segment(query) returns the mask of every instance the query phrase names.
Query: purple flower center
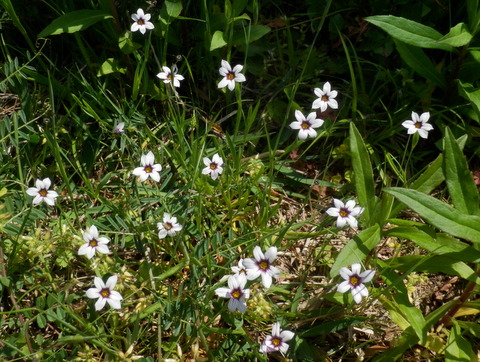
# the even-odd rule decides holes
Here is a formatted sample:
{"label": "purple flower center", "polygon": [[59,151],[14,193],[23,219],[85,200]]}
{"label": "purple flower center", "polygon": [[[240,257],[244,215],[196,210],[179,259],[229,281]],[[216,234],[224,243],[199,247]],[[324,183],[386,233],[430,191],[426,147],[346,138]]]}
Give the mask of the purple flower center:
{"label": "purple flower center", "polygon": [[98,246],[98,242],[97,240],[93,238],[93,239],[90,240],[88,244],[91,247],[96,247]]}
{"label": "purple flower center", "polygon": [[418,129],[422,128],[423,123],[421,122],[415,122],[414,127]]}
{"label": "purple flower center", "polygon": [[350,212],[349,210],[345,208],[341,208],[339,212],[339,216],[344,217],[342,218],[349,217],[347,216],[351,213]]}
{"label": "purple flower center", "polygon": [[39,195],[43,197],[46,197],[48,193],[49,192],[45,189],[41,189],[40,191],[39,189]]}
{"label": "purple flower center", "polygon": [[210,167],[211,170],[216,170],[218,167],[217,163],[213,162],[211,162],[209,167]]}
{"label": "purple flower center", "polygon": [[144,171],[147,173],[152,173],[153,169],[154,168],[150,165],[146,165],[144,168]]}
{"label": "purple flower center", "polygon": [[362,278],[356,274],[349,276],[349,284],[354,287],[355,287],[359,286],[362,282]]}
{"label": "purple flower center", "polygon": [[259,268],[260,269],[265,272],[268,270],[269,266],[269,261],[267,260],[262,260],[257,263],[257,264]]}
{"label": "purple flower center", "polygon": [[311,123],[308,121],[303,121],[301,125],[301,129],[306,130],[311,128]]}
{"label": "purple flower center", "polygon": [[140,25],[145,25],[145,22],[143,18],[139,18],[137,21],[137,24]]}
{"label": "purple flower center", "polygon": [[226,76],[227,79],[230,80],[234,80],[235,78],[235,73],[231,72],[229,72]]}
{"label": "purple flower center", "polygon": [[323,95],[321,98],[322,101],[327,102],[329,101],[329,96],[327,95]]}
{"label": "purple flower center", "polygon": [[109,298],[111,293],[109,288],[104,288],[100,291],[100,295],[104,298]]}
{"label": "purple flower center", "polygon": [[282,343],[282,339],[280,337],[276,336],[272,336],[272,338],[271,342],[274,347],[279,347]]}
{"label": "purple flower center", "polygon": [[230,294],[232,298],[237,300],[241,298],[243,295],[243,293],[241,289],[239,288],[235,288],[237,289],[233,289],[230,293]]}

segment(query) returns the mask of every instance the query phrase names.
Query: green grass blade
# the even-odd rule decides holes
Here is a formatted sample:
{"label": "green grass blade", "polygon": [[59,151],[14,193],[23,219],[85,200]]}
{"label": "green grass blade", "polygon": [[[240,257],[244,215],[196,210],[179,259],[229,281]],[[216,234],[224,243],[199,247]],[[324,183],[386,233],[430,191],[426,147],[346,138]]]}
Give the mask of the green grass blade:
{"label": "green grass blade", "polygon": [[353,169],[354,171],[354,180],[359,203],[361,206],[366,208],[364,215],[365,215],[367,225],[372,225],[372,218],[375,213],[374,207],[376,202],[375,191],[373,176],[373,172],[368,152],[362,137],[352,121],[350,124],[350,145]]}
{"label": "green grass blade", "polygon": [[474,182],[472,173],[469,171],[467,161],[454,137],[449,128],[446,128],[444,142],[445,142],[444,151],[444,166],[443,168],[449,193],[453,203],[458,210],[466,214],[473,214],[478,215],[479,209],[479,197],[477,187]]}
{"label": "green grass blade", "polygon": [[107,12],[100,10],[78,10],[66,14],[54,20],[38,34],[38,38],[65,33],[74,33],[85,29],[98,22],[109,18],[113,18],[112,15]]}

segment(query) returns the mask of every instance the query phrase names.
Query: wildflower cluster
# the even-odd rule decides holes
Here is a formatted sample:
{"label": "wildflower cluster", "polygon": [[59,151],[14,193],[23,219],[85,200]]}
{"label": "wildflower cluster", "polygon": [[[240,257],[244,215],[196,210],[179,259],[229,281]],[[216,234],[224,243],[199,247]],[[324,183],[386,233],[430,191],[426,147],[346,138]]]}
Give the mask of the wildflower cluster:
{"label": "wildflower cluster", "polygon": [[[242,313],[247,312],[247,300],[251,293],[250,289],[246,289],[247,281],[253,281],[260,278],[264,287],[268,289],[272,284],[273,278],[277,278],[280,274],[280,270],[276,268],[273,264],[277,255],[277,247],[270,247],[264,254],[259,246],[255,246],[253,253],[255,258],[250,258],[240,259],[237,266],[230,267],[234,275],[228,276],[228,288],[223,287],[215,289],[215,293],[218,297],[229,299],[228,307],[231,312],[238,310]],[[290,331],[285,331],[281,332],[279,322],[274,322],[272,329],[272,335],[267,337],[260,347],[260,352],[267,353],[278,351],[285,355],[289,347],[287,342],[293,338],[294,333]]]}

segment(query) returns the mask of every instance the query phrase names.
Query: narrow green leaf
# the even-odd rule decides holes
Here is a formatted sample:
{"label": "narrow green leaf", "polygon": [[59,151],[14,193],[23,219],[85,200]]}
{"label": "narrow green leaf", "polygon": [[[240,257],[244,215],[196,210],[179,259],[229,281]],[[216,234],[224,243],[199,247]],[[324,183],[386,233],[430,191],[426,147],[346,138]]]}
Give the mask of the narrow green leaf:
{"label": "narrow green leaf", "polygon": [[223,32],[221,31],[217,31],[213,34],[210,47],[210,51],[223,47],[227,44],[223,37]]}
{"label": "narrow green leaf", "polygon": [[330,276],[333,277],[338,275],[340,268],[349,266],[355,263],[361,263],[375,246],[381,241],[380,232],[380,227],[376,224],[358,234],[343,247],[330,271]]}
{"label": "narrow green leaf", "polygon": [[408,44],[422,48],[428,48],[441,49],[449,51],[454,50],[451,46],[444,44],[438,43],[438,39],[442,38],[442,34],[432,28],[405,18],[388,15],[381,15],[377,16],[372,16],[365,18],[365,20],[379,27],[395,39],[402,41]]}
{"label": "narrow green leaf", "polygon": [[391,260],[388,267],[402,271],[414,272],[442,273],[459,276],[464,279],[478,283],[480,283],[480,279],[477,275],[476,272],[465,263],[461,261],[456,261],[448,257],[441,255],[426,257],[423,255],[409,255],[407,256],[397,257]]}
{"label": "narrow green leaf", "polygon": [[350,147],[352,160],[352,164],[354,172],[354,180],[359,203],[359,205],[366,208],[364,213],[366,218],[367,225],[371,225],[373,216],[375,213],[374,207],[376,203],[375,189],[370,158],[362,137],[358,131],[354,123],[350,121]]}
{"label": "narrow green leaf", "polygon": [[403,61],[411,68],[420,75],[439,87],[443,89],[447,87],[447,83],[443,74],[438,71],[435,66],[430,59],[425,54],[423,50],[415,46],[409,45],[402,41],[394,39],[395,44],[398,51]]}
{"label": "narrow green leaf", "polygon": [[449,205],[440,201],[435,198],[412,189],[396,188],[385,188],[384,191],[393,195],[402,202],[425,219],[431,224],[439,229],[452,235],[461,238],[477,243],[480,242],[480,217],[473,215],[466,215]]}
{"label": "narrow green leaf", "polygon": [[469,44],[472,39],[472,36],[468,30],[466,25],[464,23],[460,23],[455,26],[451,28],[448,34],[438,40],[439,43],[449,45],[455,47],[459,47],[464,46]]}
{"label": "narrow green leaf", "polygon": [[52,21],[46,28],[42,30],[38,36],[38,38],[65,33],[72,33],[84,30],[90,26],[98,22],[109,18],[113,18],[111,14],[101,10],[78,10],[66,14]]}
{"label": "narrow green leaf", "polygon": [[385,236],[392,236],[412,241],[421,247],[437,255],[444,255],[457,260],[467,262],[480,262],[480,251],[479,251],[467,244],[443,234],[435,234],[435,238],[428,233],[420,229],[413,227],[398,227],[396,228],[390,229],[385,232]]}
{"label": "narrow green leaf", "polygon": [[478,192],[472,174],[468,168],[468,163],[453,135],[448,127],[445,129],[444,148],[444,164],[443,169],[449,193],[453,203],[456,209],[463,213],[478,215],[480,202]]}
{"label": "narrow green leaf", "polygon": [[471,344],[463,337],[461,328],[456,321],[453,321],[453,325],[450,332],[446,346],[445,351],[445,362],[456,361],[477,361],[477,357],[473,350]]}

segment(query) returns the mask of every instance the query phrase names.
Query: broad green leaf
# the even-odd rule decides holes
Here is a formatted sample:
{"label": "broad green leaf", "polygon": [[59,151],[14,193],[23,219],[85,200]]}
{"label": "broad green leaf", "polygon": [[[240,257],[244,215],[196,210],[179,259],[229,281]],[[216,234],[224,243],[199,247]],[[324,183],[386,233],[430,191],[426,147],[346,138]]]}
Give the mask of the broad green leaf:
{"label": "broad green leaf", "polygon": [[385,188],[384,191],[393,195],[402,202],[425,219],[431,224],[439,229],[452,235],[461,238],[477,243],[480,242],[480,217],[473,215],[466,215],[449,205],[433,197],[412,189],[396,188]]}
{"label": "broad green leaf", "polygon": [[117,72],[118,73],[122,73],[122,74],[126,73],[126,68],[124,67],[120,67],[118,64],[117,60],[113,58],[108,58],[100,67],[100,68],[97,73],[97,77],[103,76],[109,74]]}
{"label": "broad green leaf", "polygon": [[362,137],[358,131],[354,123],[350,121],[350,146],[353,170],[354,170],[354,181],[357,195],[360,206],[365,207],[365,213],[367,225],[371,225],[372,223],[373,215],[375,215],[375,205],[376,203],[375,188],[370,158]]}
{"label": "broad green leaf", "polygon": [[416,72],[420,75],[428,80],[434,84],[444,89],[447,87],[447,83],[443,74],[438,71],[435,66],[430,59],[425,54],[423,50],[417,47],[410,45],[398,40],[394,39],[395,44],[398,51],[401,57],[406,64]]}
{"label": "broad green leaf", "polygon": [[253,25],[253,26],[245,28],[245,31],[236,31],[233,36],[232,41],[233,45],[242,45],[249,44],[261,38],[265,35],[271,31],[271,28],[265,25]]}
{"label": "broad green leaf", "polygon": [[468,30],[466,25],[464,23],[460,23],[450,29],[450,32],[443,37],[438,40],[438,42],[443,44],[450,45],[454,47],[459,47],[464,46],[470,43],[472,36]]}
{"label": "broad green leaf", "polygon": [[109,18],[113,18],[112,15],[107,12],[100,10],[78,10],[66,14],[52,21],[46,28],[42,30],[38,36],[38,38],[65,33],[74,33],[85,29],[98,22]]}
{"label": "broad green leaf", "polygon": [[365,20],[379,27],[395,39],[399,40],[405,43],[422,48],[426,48],[441,49],[449,51],[454,50],[451,46],[444,44],[438,43],[438,39],[442,38],[442,34],[432,28],[405,18],[388,15],[381,15],[377,16],[372,16],[365,18]]}
{"label": "broad green leaf", "polygon": [[396,228],[390,229],[385,232],[385,236],[392,236],[412,241],[421,247],[437,255],[444,255],[460,261],[480,263],[480,251],[479,251],[467,244],[443,234],[435,234],[435,238],[428,233],[421,229],[413,227],[398,227]]}
{"label": "broad green leaf", "polygon": [[450,197],[456,209],[463,213],[478,215],[480,201],[476,185],[473,179],[473,175],[468,168],[468,163],[453,135],[448,127],[445,128],[444,147],[444,164],[443,169]]}
{"label": "broad green leaf", "polygon": [[223,47],[228,44],[226,42],[224,39],[222,31],[217,31],[213,34],[210,47],[210,51]]}
{"label": "broad green leaf", "polygon": [[130,54],[141,47],[141,45],[132,41],[132,33],[128,31],[126,31],[123,35],[119,37],[118,45],[123,54]]}
{"label": "broad green leaf", "polygon": [[167,0],[166,0],[164,4],[166,8],[167,13],[170,17],[177,18],[180,14],[183,8],[182,2],[178,0],[177,1]]}
{"label": "broad green leaf", "polygon": [[472,107],[479,117],[480,117],[480,89],[476,88],[470,84],[468,83],[464,83],[461,81],[457,79],[457,80],[459,87],[459,93],[462,97],[471,102]]}
{"label": "broad green leaf", "polygon": [[428,257],[424,255],[410,255],[393,258],[389,263],[389,267],[402,271],[414,272],[442,273],[459,276],[464,279],[479,283],[480,283],[480,279],[477,275],[476,272],[465,263],[461,261],[456,261],[446,256],[439,255]]}
{"label": "broad green leaf", "polygon": [[445,362],[456,361],[478,361],[477,357],[470,343],[463,337],[461,328],[454,320],[448,339],[445,350]]}
{"label": "broad green leaf", "polygon": [[376,224],[358,234],[343,247],[330,271],[330,276],[333,277],[338,275],[339,271],[342,267],[348,267],[355,263],[361,263],[375,246],[381,241],[380,232],[380,227]]}

